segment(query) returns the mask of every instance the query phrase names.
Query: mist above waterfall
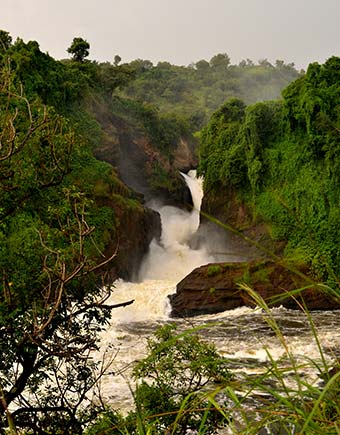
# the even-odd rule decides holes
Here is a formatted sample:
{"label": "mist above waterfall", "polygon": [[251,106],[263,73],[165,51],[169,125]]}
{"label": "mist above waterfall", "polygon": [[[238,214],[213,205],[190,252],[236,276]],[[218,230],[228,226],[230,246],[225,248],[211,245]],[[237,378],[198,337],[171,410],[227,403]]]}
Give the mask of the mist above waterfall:
{"label": "mist above waterfall", "polygon": [[162,234],[160,242],[153,240],[150,246],[150,250],[141,267],[139,278],[142,281],[152,279],[164,279],[178,281],[188,274],[195,268],[216,260],[213,256],[209,254],[204,244],[196,249],[190,248],[190,241],[199,228],[200,209],[203,196],[202,180],[196,177],[196,171],[191,171],[187,174],[182,174],[191,192],[194,207],[192,211],[187,211],[171,206],[163,206],[154,203],[149,205],[160,213],[162,228]]}

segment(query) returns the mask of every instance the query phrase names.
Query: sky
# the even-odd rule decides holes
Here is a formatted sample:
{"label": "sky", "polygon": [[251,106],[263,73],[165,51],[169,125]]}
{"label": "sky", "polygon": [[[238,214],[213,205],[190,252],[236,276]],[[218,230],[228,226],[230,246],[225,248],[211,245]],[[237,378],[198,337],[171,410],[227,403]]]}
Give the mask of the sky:
{"label": "sky", "polygon": [[234,65],[247,58],[256,62],[261,59],[268,59],[271,63],[278,59],[289,63],[293,61],[298,69],[307,67],[310,62],[323,62],[332,55],[340,56],[340,0],[335,0],[0,0],[0,28],[9,32],[15,41],[18,36],[25,41],[36,40],[40,45],[41,50],[58,59],[70,57],[66,51],[74,37],[82,37],[90,43],[90,59],[100,61],[112,61],[117,53],[124,63],[138,58],[151,60],[156,65],[158,61],[166,61],[178,65],[188,65],[201,59],[209,60],[216,53],[227,53]]}

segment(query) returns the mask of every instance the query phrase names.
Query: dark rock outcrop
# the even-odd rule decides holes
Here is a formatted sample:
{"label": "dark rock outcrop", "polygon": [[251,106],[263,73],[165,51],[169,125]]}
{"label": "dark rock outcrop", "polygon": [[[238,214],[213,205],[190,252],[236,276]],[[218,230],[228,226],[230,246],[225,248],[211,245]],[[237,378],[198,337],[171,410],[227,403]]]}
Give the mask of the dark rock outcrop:
{"label": "dark rock outcrop", "polygon": [[139,207],[139,209],[130,210],[126,209],[122,210],[119,217],[121,223],[119,228],[116,242],[117,254],[113,262],[113,269],[116,275],[116,278],[120,277],[127,280],[131,281],[135,280],[142,261],[148,251],[150,243],[152,239],[159,239],[161,235],[161,223],[159,213],[145,207]]}
{"label": "dark rock outcrop", "polygon": [[[246,284],[252,289],[271,307],[283,306],[292,309],[300,309],[303,302],[309,310],[340,309],[340,303],[324,293],[317,286],[307,275],[308,270],[303,267],[293,271],[279,264],[269,261],[242,263],[218,263],[210,264],[197,268],[182,280],[177,286],[176,293],[169,296],[172,308],[172,316],[177,317],[216,313],[244,306],[255,307],[256,303],[249,293],[238,285],[242,283]],[[287,293],[295,291],[292,296]]]}
{"label": "dark rock outcrop", "polygon": [[187,172],[191,169],[196,168],[198,164],[198,160],[196,150],[196,144],[189,140],[184,138],[180,138],[174,151],[174,157],[173,166],[182,172]]}
{"label": "dark rock outcrop", "polygon": [[105,246],[103,254],[98,260],[98,262],[104,261],[102,257],[109,258],[115,253],[115,257],[107,265],[104,271],[108,282],[111,282],[118,278],[122,278],[128,280],[134,280],[144,257],[148,250],[152,239],[160,239],[161,233],[161,222],[159,213],[147,207],[143,203],[143,196],[134,192],[118,179],[114,171],[112,171],[111,176],[110,183],[99,184],[99,189],[94,189],[92,197],[98,207],[105,207],[112,210],[111,221],[105,223],[107,229],[104,234]]}

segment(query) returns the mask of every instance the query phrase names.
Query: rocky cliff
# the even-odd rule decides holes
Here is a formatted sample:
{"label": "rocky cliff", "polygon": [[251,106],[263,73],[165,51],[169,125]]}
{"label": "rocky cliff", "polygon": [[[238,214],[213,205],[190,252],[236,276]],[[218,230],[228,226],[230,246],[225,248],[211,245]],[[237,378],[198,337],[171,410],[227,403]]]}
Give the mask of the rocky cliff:
{"label": "rocky cliff", "polygon": [[[114,209],[118,227],[107,248],[107,254],[117,250],[117,254],[111,265],[110,274],[111,280],[120,277],[126,279],[133,280],[152,239],[160,237],[161,229],[160,217],[156,212],[146,207],[145,203],[152,198],[157,198],[164,203],[183,207],[187,204],[191,205],[191,195],[179,171],[186,172],[190,169],[197,166],[196,144],[193,139],[181,137],[168,153],[161,151],[137,121],[115,114],[110,101],[88,97],[86,107],[91,117],[95,119],[101,134],[101,140],[94,150],[96,158],[110,163],[115,169],[122,183],[123,196],[133,197],[133,201],[120,202],[113,199],[106,200],[106,205]],[[128,191],[135,192],[132,196]]]}
{"label": "rocky cliff", "polygon": [[90,105],[90,110],[102,130],[102,140],[100,146],[95,149],[95,154],[98,159],[103,160],[111,164],[116,168],[121,180],[135,191],[141,193],[146,200],[157,197],[166,203],[181,206],[192,201],[187,187],[179,171],[185,172],[196,167],[198,162],[196,150],[197,144],[193,137],[179,137],[175,145],[170,143],[167,150],[162,150],[150,135],[144,130],[139,122],[119,116],[113,113],[108,106],[99,101],[93,100]]}
{"label": "rocky cliff", "polygon": [[136,277],[142,260],[148,251],[150,243],[152,239],[159,239],[161,234],[161,224],[159,214],[151,209],[142,206],[137,208],[125,208],[120,210],[117,215],[120,223],[116,237],[111,246],[117,250],[117,254],[113,262],[113,267],[110,272],[115,279],[119,277],[128,280],[133,281]]}

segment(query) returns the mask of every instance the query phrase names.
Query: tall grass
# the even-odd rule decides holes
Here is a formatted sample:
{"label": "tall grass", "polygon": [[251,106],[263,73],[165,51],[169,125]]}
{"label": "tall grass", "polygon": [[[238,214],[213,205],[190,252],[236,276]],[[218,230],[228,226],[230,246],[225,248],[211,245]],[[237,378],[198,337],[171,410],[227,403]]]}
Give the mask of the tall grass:
{"label": "tall grass", "polygon": [[[282,367],[267,350],[267,356],[270,363],[269,369],[255,379],[251,378],[239,379],[239,386],[233,385],[234,391],[228,387],[224,391],[238,412],[235,412],[236,426],[230,428],[229,434],[243,434],[248,435],[267,434],[330,435],[340,434],[340,366],[335,357],[331,368],[322,347],[311,314],[301,302],[300,307],[304,313],[309,324],[313,339],[317,347],[319,354],[318,362],[307,358],[301,363],[297,361],[294,351],[287,342],[269,307],[263,299],[247,285],[241,284],[242,289],[246,291],[254,300],[263,313],[263,317],[276,336],[284,350],[289,364]],[[313,369],[320,382],[306,381],[302,376],[305,369]],[[252,396],[253,400],[249,405],[247,400]],[[285,296],[295,297],[294,292]],[[289,381],[287,381],[287,372],[289,372]],[[274,379],[275,383],[267,382]]]}
{"label": "tall grass", "polygon": [[[329,355],[325,354],[310,312],[300,302],[300,306],[310,327],[311,335],[319,354],[317,359],[297,357],[275,318],[274,313],[263,299],[251,288],[245,284],[239,285],[252,297],[267,324],[273,332],[284,351],[284,364],[273,356],[267,348],[266,352],[268,363],[262,372],[255,376],[250,376],[245,373],[230,378],[217,384],[212,382],[204,386],[200,394],[189,393],[178,404],[177,408],[169,410],[164,403],[164,412],[154,412],[147,411],[141,397],[134,393],[135,405],[134,413],[125,418],[116,414],[109,424],[100,424],[88,434],[160,435],[193,434],[204,435],[208,433],[252,435],[340,435],[340,366],[336,358],[330,363]],[[176,339],[180,340],[187,335],[198,332],[194,330],[183,332],[176,337],[171,337],[169,342],[162,343],[162,350],[166,351],[167,344],[172,347]],[[190,416],[197,419],[196,432],[188,432],[182,422]],[[314,376],[310,379],[303,376],[305,370],[313,370]],[[211,412],[216,413],[216,426],[212,428]],[[295,298],[296,290],[287,296]]]}

